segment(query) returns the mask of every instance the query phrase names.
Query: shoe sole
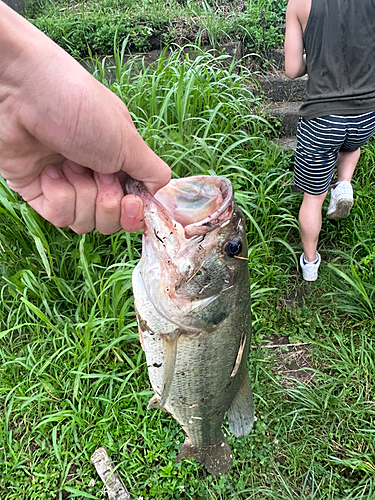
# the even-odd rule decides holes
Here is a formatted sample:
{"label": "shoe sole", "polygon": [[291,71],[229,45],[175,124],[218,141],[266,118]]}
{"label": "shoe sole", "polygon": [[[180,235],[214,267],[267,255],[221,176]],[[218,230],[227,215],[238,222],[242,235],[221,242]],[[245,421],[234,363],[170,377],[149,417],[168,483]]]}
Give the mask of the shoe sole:
{"label": "shoe sole", "polygon": [[348,217],[353,206],[353,200],[347,199],[339,199],[336,203],[336,209],[333,213],[327,214],[327,218],[332,219],[340,219]]}

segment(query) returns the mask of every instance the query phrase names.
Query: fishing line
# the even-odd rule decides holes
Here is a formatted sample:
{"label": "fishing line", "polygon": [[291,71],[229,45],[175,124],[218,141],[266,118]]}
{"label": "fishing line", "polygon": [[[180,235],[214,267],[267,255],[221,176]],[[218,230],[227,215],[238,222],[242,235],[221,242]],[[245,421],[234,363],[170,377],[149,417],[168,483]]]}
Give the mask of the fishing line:
{"label": "fishing line", "polygon": [[234,489],[231,483],[228,479],[227,475],[222,475],[224,476],[227,483],[232,493],[236,500],[240,500],[240,499]]}

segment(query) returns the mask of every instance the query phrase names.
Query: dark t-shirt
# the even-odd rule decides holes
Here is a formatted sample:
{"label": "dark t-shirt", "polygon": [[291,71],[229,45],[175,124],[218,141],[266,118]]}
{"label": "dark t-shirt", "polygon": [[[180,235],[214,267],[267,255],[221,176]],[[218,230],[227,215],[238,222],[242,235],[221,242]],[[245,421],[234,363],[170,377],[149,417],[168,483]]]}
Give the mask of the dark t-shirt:
{"label": "dark t-shirt", "polygon": [[357,115],[375,110],[375,0],[312,0],[310,13],[303,37],[306,56],[308,79],[306,94],[306,100],[300,108],[300,115],[307,119],[333,114],[346,115]]}

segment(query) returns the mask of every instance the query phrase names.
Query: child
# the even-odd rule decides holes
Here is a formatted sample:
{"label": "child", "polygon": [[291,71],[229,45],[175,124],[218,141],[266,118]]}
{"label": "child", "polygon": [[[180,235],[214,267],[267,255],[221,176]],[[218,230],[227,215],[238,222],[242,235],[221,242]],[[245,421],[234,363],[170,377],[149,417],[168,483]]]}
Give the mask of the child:
{"label": "child", "polygon": [[337,182],[331,189],[331,198],[327,213],[327,218],[338,219],[348,216],[353,204],[353,194],[351,180],[360,155],[360,149],[371,137],[375,129],[375,0],[289,0],[286,13],[285,68],[287,76],[292,79],[308,74],[306,101],[302,104],[297,132],[297,146],[295,162],[295,183],[304,193],[299,215],[300,232],[303,250],[300,260],[303,277],[306,281],[316,281],[321,258],[317,250],[318,239],[322,223],[321,209],[332,180],[334,167],[337,166]]}

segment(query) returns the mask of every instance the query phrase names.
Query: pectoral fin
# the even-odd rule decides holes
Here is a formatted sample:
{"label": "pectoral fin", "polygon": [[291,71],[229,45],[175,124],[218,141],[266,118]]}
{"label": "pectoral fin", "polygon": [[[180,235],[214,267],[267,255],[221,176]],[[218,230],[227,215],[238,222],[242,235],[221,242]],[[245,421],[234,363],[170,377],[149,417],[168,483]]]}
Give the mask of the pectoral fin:
{"label": "pectoral fin", "polygon": [[254,408],[253,397],[251,389],[251,383],[247,372],[243,381],[227,412],[228,416],[229,428],[232,434],[236,437],[242,437],[246,435],[251,431],[256,418],[254,414]]}
{"label": "pectoral fin", "polygon": [[145,351],[145,346],[143,337],[143,333],[140,327],[138,327],[139,340],[143,351]]}
{"label": "pectoral fin", "polygon": [[148,409],[163,409],[160,405],[160,398],[157,394],[153,395],[148,404]]}
{"label": "pectoral fin", "polygon": [[162,392],[160,399],[160,407],[164,407],[165,404],[169,395],[170,389],[172,382],[175,370],[177,351],[177,344],[179,336],[183,333],[179,328],[170,335],[163,337],[165,350],[164,376],[164,380]]}

